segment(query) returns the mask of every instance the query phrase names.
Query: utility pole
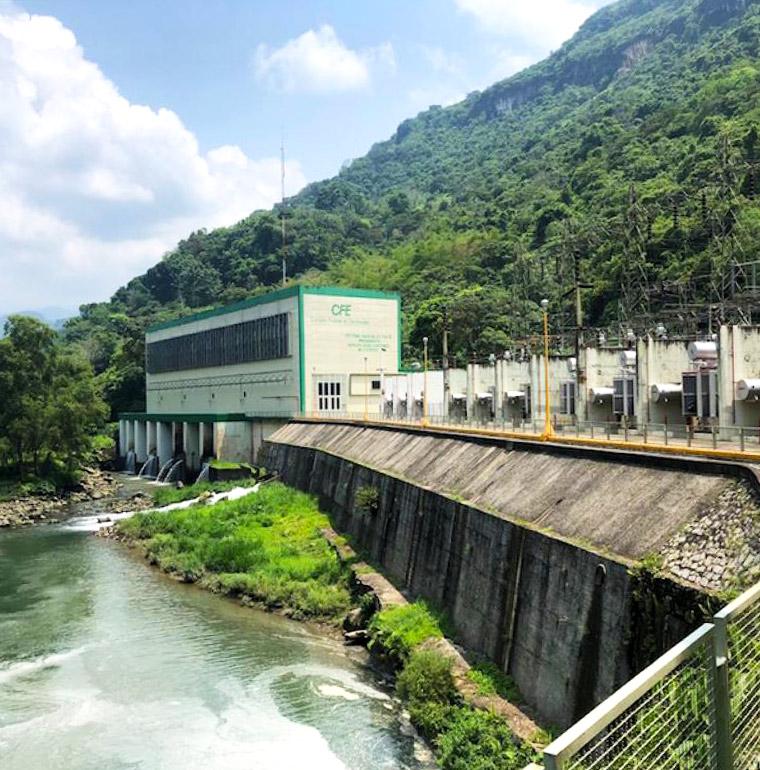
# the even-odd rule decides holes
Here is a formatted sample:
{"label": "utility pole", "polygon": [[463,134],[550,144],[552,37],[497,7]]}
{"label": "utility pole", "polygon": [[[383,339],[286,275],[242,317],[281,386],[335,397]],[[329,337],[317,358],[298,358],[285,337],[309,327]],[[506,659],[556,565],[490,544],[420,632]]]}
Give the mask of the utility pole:
{"label": "utility pole", "polygon": [[444,305],[443,312],[442,347],[443,392],[443,415],[446,419],[449,414],[450,390],[450,379],[448,349],[448,308]]}
{"label": "utility pole", "polygon": [[282,247],[282,286],[285,287],[287,282],[287,252],[286,229],[285,194],[285,164],[284,141],[284,136],[281,140],[281,225]]}

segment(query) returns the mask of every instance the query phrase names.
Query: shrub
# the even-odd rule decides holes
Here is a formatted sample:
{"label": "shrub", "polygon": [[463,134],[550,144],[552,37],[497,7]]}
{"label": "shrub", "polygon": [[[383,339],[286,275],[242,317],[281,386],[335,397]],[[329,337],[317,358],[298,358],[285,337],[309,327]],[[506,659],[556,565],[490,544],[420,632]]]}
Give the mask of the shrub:
{"label": "shrub", "polygon": [[354,504],[357,511],[364,514],[373,515],[377,513],[379,506],[379,493],[377,487],[367,486],[362,486],[357,489],[354,500]]}
{"label": "shrub", "polygon": [[424,602],[419,601],[408,605],[392,607],[382,611],[374,616],[369,627],[371,649],[379,645],[392,657],[401,662],[405,662],[414,648],[429,638],[441,638],[443,634],[438,616],[433,613]]}
{"label": "shrub", "polygon": [[448,726],[439,736],[436,741],[438,756],[438,762],[442,770],[519,770],[531,761],[530,753],[517,745],[506,723],[498,715],[465,707],[450,709]]}
{"label": "shrub", "polygon": [[437,652],[432,650],[419,650],[412,653],[404,668],[398,676],[396,684],[398,695],[411,704],[417,702],[435,702],[441,704],[448,704],[454,702],[458,696],[452,673],[452,661]]}

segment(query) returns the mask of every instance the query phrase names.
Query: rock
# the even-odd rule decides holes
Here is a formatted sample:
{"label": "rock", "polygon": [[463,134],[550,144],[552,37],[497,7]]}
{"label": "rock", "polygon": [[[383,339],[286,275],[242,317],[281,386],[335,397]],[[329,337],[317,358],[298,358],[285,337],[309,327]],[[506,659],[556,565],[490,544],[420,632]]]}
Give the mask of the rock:
{"label": "rock", "polygon": [[110,516],[107,516],[103,517],[98,517],[97,519],[97,523],[107,523],[112,522],[112,518]]}
{"label": "rock", "polygon": [[364,645],[368,642],[369,638],[368,632],[363,629],[358,630],[344,632],[344,639],[346,644],[351,645]]}
{"label": "rock", "polygon": [[364,628],[364,614],[361,608],[354,608],[348,612],[343,621],[343,627],[345,631],[349,632],[358,630]]}

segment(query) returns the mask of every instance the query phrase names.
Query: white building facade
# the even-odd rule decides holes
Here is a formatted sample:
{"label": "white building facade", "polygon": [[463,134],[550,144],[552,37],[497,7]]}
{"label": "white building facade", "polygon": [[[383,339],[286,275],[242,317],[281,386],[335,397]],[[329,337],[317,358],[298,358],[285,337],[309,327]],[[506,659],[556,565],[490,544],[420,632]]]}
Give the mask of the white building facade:
{"label": "white building facade", "polygon": [[189,468],[196,469],[208,458],[253,462],[264,438],[297,413],[335,414],[361,412],[380,403],[385,373],[398,371],[401,351],[399,295],[390,293],[339,288],[294,286],[242,302],[150,327],[146,334],[146,413],[120,415],[120,442],[122,454],[132,451],[138,464],[154,453],[162,463],[181,455]]}

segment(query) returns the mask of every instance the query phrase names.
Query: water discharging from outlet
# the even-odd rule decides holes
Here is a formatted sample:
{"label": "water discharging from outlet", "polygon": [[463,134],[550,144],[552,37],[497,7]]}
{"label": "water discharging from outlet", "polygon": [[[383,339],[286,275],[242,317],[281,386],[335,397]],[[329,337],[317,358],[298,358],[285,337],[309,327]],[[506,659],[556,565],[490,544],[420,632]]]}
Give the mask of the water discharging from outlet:
{"label": "water discharging from outlet", "polygon": [[131,450],[127,452],[125,459],[125,471],[132,475],[136,475],[136,455],[134,451]]}
{"label": "water discharging from outlet", "polygon": [[150,454],[139,472],[138,476],[146,478],[156,478],[159,471],[159,464],[158,457],[154,454]]}
{"label": "water discharging from outlet", "polygon": [[183,459],[177,459],[172,465],[162,480],[169,483],[184,480],[184,469],[185,463]]}
{"label": "water discharging from outlet", "polygon": [[175,462],[175,458],[171,458],[161,466],[160,470],[157,475],[156,479],[158,482],[162,482],[166,481],[166,477]]}
{"label": "water discharging from outlet", "polygon": [[210,480],[210,463],[204,463],[198,476],[195,483],[205,482]]}

